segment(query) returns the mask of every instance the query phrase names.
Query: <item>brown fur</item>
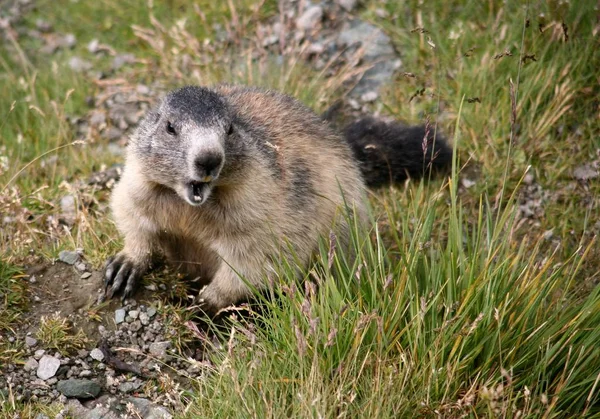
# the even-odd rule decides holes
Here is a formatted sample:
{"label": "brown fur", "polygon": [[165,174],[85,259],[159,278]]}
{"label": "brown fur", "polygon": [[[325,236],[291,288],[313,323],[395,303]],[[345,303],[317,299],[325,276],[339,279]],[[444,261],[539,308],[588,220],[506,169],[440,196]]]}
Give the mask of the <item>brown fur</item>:
{"label": "brown fur", "polygon": [[264,288],[275,261],[283,253],[289,255],[288,243],[305,267],[317,249],[319,236],[328,235],[334,225],[339,238],[347,237],[349,228],[344,217],[344,203],[355,209],[361,218],[365,217],[364,183],[347,143],[313,112],[292,98],[275,92],[240,86],[218,86],[211,90],[222,98],[239,129],[252,131],[253,144],[245,149],[243,158],[225,153],[225,163],[207,201],[198,206],[191,206],[170,188],[156,181],[161,176],[140,149],[144,134],[141,128],[131,139],[123,175],[112,196],[111,205],[118,228],[125,238],[124,250],[107,264],[107,292],[110,296],[126,282],[125,295],[133,291],[136,279],[146,271],[153,253],[160,252],[195,278],[199,277],[206,286],[201,294],[206,310],[213,312],[248,297],[250,290],[239,276],[258,288]]}

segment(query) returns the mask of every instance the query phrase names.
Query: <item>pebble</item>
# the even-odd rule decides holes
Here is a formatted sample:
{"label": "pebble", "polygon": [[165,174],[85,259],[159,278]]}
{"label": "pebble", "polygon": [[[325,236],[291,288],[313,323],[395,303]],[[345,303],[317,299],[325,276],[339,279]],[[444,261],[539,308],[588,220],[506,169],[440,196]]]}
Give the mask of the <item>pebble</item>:
{"label": "pebble", "polygon": [[99,349],[98,348],[94,348],[89,354],[91,358],[97,361],[103,361],[105,357],[103,352]]}
{"label": "pebble", "polygon": [[46,380],[54,376],[58,370],[60,366],[60,360],[54,357],[47,355],[45,355],[40,359],[37,371],[37,375],[41,380]]}
{"label": "pebble", "polygon": [[80,256],[77,252],[73,251],[68,251],[64,250],[59,253],[59,260],[70,265],[74,265],[76,263],[80,260]]}
{"label": "pebble", "polygon": [[142,312],[139,315],[139,320],[141,323],[141,324],[145,326],[149,324],[150,318],[149,314]]}
{"label": "pebble", "polygon": [[39,364],[37,360],[33,358],[29,358],[24,365],[24,367],[23,367],[25,371],[32,371],[37,369]]}
{"label": "pebble", "polygon": [[91,380],[83,379],[69,379],[65,380],[59,381],[56,388],[59,392],[68,397],[83,398],[93,398],[97,397],[101,390],[100,386],[95,382]]}
{"label": "pebble", "polygon": [[147,316],[150,318],[152,318],[157,312],[156,308],[152,307],[148,307],[146,311]]}
{"label": "pebble", "polygon": [[174,417],[168,412],[166,408],[153,403],[146,399],[135,397],[129,397],[127,400],[132,403],[135,408],[138,412],[139,416],[148,419],[170,419]]}
{"label": "pebble", "polygon": [[93,67],[91,63],[88,61],[76,56],[70,58],[68,64],[71,69],[76,72],[84,72],[89,70]]}
{"label": "pebble", "polygon": [[313,29],[321,20],[323,16],[323,8],[320,6],[309,6],[304,12],[296,21],[296,26],[298,29],[308,31]]}
{"label": "pebble", "polygon": [[362,101],[367,103],[374,102],[379,96],[377,92],[373,91],[369,91],[361,95],[361,99]]}
{"label": "pebble", "polygon": [[36,350],[34,354],[34,359],[39,360],[40,360],[45,353],[45,350],[41,349],[37,350]]}
{"label": "pebble", "polygon": [[86,272],[81,275],[81,279],[87,279],[93,275],[89,272]]}
{"label": "pebble", "polygon": [[115,322],[117,325],[122,323],[124,322],[126,313],[124,309],[119,309],[115,310]]}
{"label": "pebble", "polygon": [[140,314],[139,310],[130,310],[128,313],[128,314],[132,319],[136,319],[138,318]]}
{"label": "pebble", "polygon": [[87,269],[85,263],[81,262],[79,262],[74,265],[76,269],[80,271],[81,272],[85,271]]}
{"label": "pebble", "polygon": [[25,344],[29,347],[33,347],[37,345],[38,341],[38,340],[30,336],[26,336],[25,339]]}
{"label": "pebble", "polygon": [[155,342],[150,345],[149,350],[150,354],[151,354],[156,357],[162,359],[166,357],[166,353],[167,349],[171,346],[171,342],[169,341],[164,341],[160,342]]}
{"label": "pebble", "polygon": [[349,12],[353,10],[357,5],[357,0],[336,0],[336,3],[340,6],[346,11]]}

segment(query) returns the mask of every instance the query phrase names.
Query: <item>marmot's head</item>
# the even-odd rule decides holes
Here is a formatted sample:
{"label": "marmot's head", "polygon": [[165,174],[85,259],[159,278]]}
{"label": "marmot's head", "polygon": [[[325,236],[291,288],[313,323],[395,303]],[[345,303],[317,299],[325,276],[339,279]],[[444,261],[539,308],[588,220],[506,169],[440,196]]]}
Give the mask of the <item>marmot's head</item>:
{"label": "marmot's head", "polygon": [[235,131],[231,112],[222,96],[207,88],[187,86],[169,93],[155,108],[148,112],[132,139],[132,151],[142,163],[143,175],[152,181],[172,189],[190,205],[198,206],[206,201],[218,180],[226,161],[226,151],[236,147]]}

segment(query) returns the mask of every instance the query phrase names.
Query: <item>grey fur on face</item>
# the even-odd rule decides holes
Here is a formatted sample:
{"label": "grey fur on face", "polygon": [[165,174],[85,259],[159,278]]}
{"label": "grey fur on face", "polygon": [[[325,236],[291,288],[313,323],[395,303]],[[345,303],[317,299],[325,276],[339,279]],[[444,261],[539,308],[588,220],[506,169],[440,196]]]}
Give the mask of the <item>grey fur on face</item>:
{"label": "grey fur on face", "polygon": [[233,122],[227,105],[221,96],[206,88],[189,86],[175,91],[167,95],[156,108],[149,113],[135,135],[135,151],[151,170],[147,171],[152,180],[175,191],[184,201],[193,206],[203,205],[210,196],[213,188],[217,182],[222,169],[227,162],[226,153],[227,142],[235,141]]}

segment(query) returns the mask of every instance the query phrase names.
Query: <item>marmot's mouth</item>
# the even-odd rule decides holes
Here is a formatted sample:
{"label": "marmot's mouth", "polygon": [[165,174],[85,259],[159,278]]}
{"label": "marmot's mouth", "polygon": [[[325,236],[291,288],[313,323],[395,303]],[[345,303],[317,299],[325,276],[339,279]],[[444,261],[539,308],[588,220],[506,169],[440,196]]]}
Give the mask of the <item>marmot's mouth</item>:
{"label": "marmot's mouth", "polygon": [[190,197],[191,203],[198,204],[202,204],[205,200],[208,194],[209,182],[191,181],[188,185],[188,196]]}

